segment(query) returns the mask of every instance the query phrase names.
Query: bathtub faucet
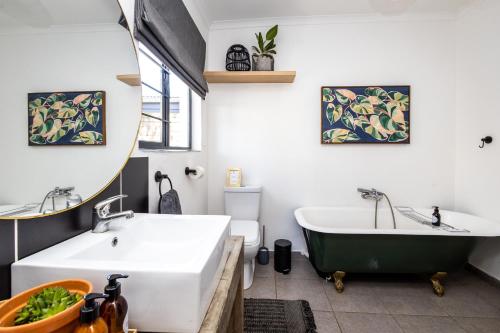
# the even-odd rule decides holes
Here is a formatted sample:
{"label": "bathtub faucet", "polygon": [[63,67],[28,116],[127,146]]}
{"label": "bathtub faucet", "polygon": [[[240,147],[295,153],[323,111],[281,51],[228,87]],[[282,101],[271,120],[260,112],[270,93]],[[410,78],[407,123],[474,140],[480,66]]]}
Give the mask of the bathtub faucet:
{"label": "bathtub faucet", "polygon": [[374,200],[379,201],[383,199],[384,193],[380,192],[373,188],[371,189],[358,188],[357,191],[361,193],[361,197],[364,199]]}
{"label": "bathtub faucet", "polygon": [[375,200],[375,214],[374,225],[376,230],[378,227],[378,203],[385,197],[389,205],[392,217],[393,224],[393,228],[396,229],[396,222],[393,208],[388,196],[384,193],[377,190],[373,188],[371,189],[357,188],[357,191],[361,193],[361,197],[364,199]]}

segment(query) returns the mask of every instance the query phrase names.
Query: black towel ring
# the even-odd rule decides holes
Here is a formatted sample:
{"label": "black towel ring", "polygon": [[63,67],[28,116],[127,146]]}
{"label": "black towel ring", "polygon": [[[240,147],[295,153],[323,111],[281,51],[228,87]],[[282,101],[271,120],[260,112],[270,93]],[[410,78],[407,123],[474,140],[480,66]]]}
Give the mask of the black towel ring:
{"label": "black towel ring", "polygon": [[171,180],[167,174],[163,174],[159,171],[158,170],[155,174],[155,181],[158,182],[159,182],[159,190],[160,198],[163,194],[161,188],[163,179],[167,179],[169,182],[171,191],[173,188],[172,182]]}

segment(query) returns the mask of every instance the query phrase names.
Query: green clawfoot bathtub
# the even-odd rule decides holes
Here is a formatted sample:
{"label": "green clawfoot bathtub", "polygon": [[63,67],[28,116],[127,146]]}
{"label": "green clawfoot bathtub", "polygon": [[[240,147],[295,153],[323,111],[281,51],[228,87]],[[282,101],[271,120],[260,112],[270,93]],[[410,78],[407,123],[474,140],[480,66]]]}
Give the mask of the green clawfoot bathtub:
{"label": "green clawfoot bathtub", "polygon": [[[305,207],[295,210],[295,218],[303,230],[309,254],[309,260],[320,276],[334,279],[337,291],[342,292],[344,287],[342,281],[346,273],[424,273],[433,274],[431,280],[435,292],[441,297],[445,291],[439,281],[446,276],[446,272],[453,272],[463,267],[468,261],[469,256],[478,238],[483,237],[500,237],[500,224],[474,216],[451,211],[441,210],[442,221],[460,231],[432,227],[413,220],[396,211],[396,228],[394,228],[388,211],[379,211],[378,228],[374,224],[374,210],[354,207]],[[432,213],[431,209],[416,209],[420,213],[429,217]]]}

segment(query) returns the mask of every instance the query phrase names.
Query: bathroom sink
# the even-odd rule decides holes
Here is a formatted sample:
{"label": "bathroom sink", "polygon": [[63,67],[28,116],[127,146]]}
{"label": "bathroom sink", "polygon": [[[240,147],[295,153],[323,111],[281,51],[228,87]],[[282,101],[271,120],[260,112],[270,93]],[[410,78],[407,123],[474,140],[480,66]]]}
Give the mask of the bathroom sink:
{"label": "bathroom sink", "polygon": [[121,219],[111,222],[109,232],[98,234],[87,232],[16,262],[12,266],[12,292],[15,294],[39,284],[50,281],[68,278],[82,278],[91,281],[95,291],[102,292],[106,282],[106,275],[113,273],[125,273],[131,276],[127,279],[122,280],[122,291],[129,304],[129,326],[143,331],[158,332],[198,332],[219,281],[227,257],[226,240],[230,237],[229,216],[204,216],[137,214],[133,219]]}

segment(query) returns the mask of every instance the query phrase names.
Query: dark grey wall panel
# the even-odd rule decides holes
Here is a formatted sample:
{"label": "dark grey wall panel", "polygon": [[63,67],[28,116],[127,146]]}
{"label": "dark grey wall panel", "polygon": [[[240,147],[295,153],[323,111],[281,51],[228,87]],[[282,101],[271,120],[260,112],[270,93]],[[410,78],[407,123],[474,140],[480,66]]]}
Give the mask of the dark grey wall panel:
{"label": "dark grey wall panel", "polygon": [[122,173],[122,193],[128,195],[128,197],[123,199],[122,210],[132,210],[138,213],[149,213],[149,185],[148,177],[149,171],[148,158],[146,157],[130,158]]}
{"label": "dark grey wall panel", "polygon": [[0,223],[0,300],[10,298],[10,294],[11,290],[10,287],[11,283],[10,266],[15,260],[14,235],[14,221],[10,220],[1,220]]}
{"label": "dark grey wall panel", "polygon": [[[99,201],[120,193],[120,180],[118,176],[108,188],[95,198],[76,209],[50,216],[33,219],[18,221],[18,253],[20,259],[73,237],[91,229],[92,207]],[[115,211],[119,210],[119,204],[112,207]]]}

